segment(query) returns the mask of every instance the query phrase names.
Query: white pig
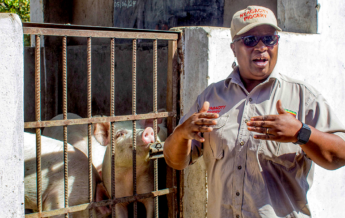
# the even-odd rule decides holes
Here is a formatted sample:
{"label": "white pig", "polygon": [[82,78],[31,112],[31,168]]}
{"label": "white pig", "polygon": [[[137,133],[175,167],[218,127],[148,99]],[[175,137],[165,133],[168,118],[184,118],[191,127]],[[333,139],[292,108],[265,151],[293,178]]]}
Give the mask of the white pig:
{"label": "white pig", "polygon": [[[133,179],[132,156],[132,145],[133,141],[132,130],[132,122],[117,122],[115,126],[115,138],[116,142],[115,151],[115,197],[118,198],[133,195]],[[150,165],[149,152],[150,149],[148,144],[154,142],[154,136],[153,129],[149,127],[143,129],[138,125],[136,136],[137,144],[136,168],[137,182],[137,193],[139,194],[148,193],[153,191],[153,181],[152,166]],[[108,144],[103,163],[103,171],[102,175],[104,184],[109,193],[111,193],[111,148]],[[144,205],[146,209],[146,217],[149,218],[153,217],[154,210],[152,197],[146,199],[140,200]],[[128,214],[127,203],[125,204],[116,204],[116,218],[127,218]],[[103,125],[103,132],[108,132],[109,125]],[[110,136],[103,134],[104,140],[110,140],[105,138]]]}
{"label": "white pig", "polygon": [[[41,152],[42,192],[42,210],[44,211],[58,209],[64,207],[64,176],[63,153],[63,142],[42,136],[41,139]],[[72,206],[87,203],[89,202],[88,187],[88,158],[79,150],[68,144],[68,196],[69,206]],[[36,138],[35,134],[25,133],[24,138],[25,176],[24,182],[25,190],[25,209],[36,211],[38,210],[36,192],[37,194],[36,181]],[[96,170],[93,166],[92,175],[92,182],[93,191],[92,195],[95,201],[105,200],[107,195],[106,191]],[[111,213],[108,207],[101,207],[94,211],[94,217],[103,217]],[[71,217],[76,217],[80,218],[89,217],[89,210],[74,212]],[[59,217],[64,217],[64,215],[60,215]]]}
{"label": "white pig", "polygon": [[[83,152],[88,157],[88,125],[72,125],[67,127],[68,143],[69,143]],[[92,161],[94,165],[101,176],[102,169],[102,165],[104,156],[106,150],[106,146],[109,142],[108,139],[104,140],[101,138],[96,138],[100,135],[99,130],[97,127],[98,124],[92,124]],[[63,127],[58,126],[56,127],[49,127],[44,129],[43,135],[59,140],[63,141]],[[67,119],[80,119],[81,117],[77,115],[72,113],[67,113]],[[60,114],[56,116],[51,120],[62,120],[64,115]]]}

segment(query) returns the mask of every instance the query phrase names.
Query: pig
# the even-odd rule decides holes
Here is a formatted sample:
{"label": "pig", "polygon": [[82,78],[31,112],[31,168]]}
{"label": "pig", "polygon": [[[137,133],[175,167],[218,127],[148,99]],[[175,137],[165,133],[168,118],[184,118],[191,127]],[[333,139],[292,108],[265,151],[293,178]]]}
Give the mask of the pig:
{"label": "pig", "polygon": [[[167,126],[166,119],[167,118],[158,118],[157,121],[157,127],[158,137],[159,141],[165,141],[165,140],[167,137],[167,129],[166,124]],[[153,128],[153,119],[147,119],[145,120],[140,120],[137,122],[140,127],[145,128],[145,127],[149,127]],[[163,108],[161,109],[159,109],[158,112],[165,112],[167,111]],[[154,112],[149,112],[152,113]]]}
{"label": "pig", "polygon": [[[103,138],[99,138],[100,133],[98,127],[97,129],[98,124],[92,124],[92,161],[98,172],[101,176],[102,170],[102,166],[104,155],[106,150],[106,146],[109,144],[109,139],[103,140]],[[88,157],[88,125],[72,125],[67,127],[68,143],[69,143],[80,150]],[[63,141],[63,127],[59,126],[57,127],[49,127],[44,129],[43,135],[51,138]],[[80,119],[81,117],[77,115],[72,113],[67,113],[67,119]],[[62,120],[64,115],[60,114],[56,116],[51,120]]]}
{"label": "pig", "polygon": [[[59,209],[64,207],[64,176],[63,153],[63,142],[43,136],[41,138],[41,152],[42,192],[42,211]],[[69,144],[68,145],[68,196],[69,206],[79,205],[89,202],[88,187],[88,159],[83,152]],[[36,192],[37,194],[36,181],[36,134],[24,133],[24,154],[25,162],[24,167],[25,206],[25,210],[38,211]],[[107,199],[108,193],[101,182],[101,178],[93,166],[92,173],[93,200],[99,201]],[[100,207],[93,211],[93,217],[105,217],[109,215],[111,211],[108,207]],[[72,213],[70,217],[76,218],[89,217],[89,210]],[[56,216],[57,217],[64,217],[64,215]]]}
{"label": "pig", "polygon": [[[132,147],[133,139],[132,122],[125,121],[127,122],[117,122],[115,125],[115,161],[114,165],[115,169],[115,197],[119,198],[133,195],[133,178],[132,155]],[[136,169],[137,181],[137,193],[139,194],[148,193],[153,191],[153,169],[152,164],[149,158],[149,153],[150,149],[149,144],[154,142],[154,133],[152,127],[147,127],[141,128],[138,124],[136,135],[137,147],[136,151],[137,157]],[[103,171],[102,176],[105,187],[109,194],[111,191],[111,167],[112,157],[110,144],[108,145],[105,154],[103,164]],[[146,209],[146,217],[149,218],[153,217],[154,210],[152,198],[146,198],[148,199],[138,200],[143,203]],[[116,204],[116,218],[128,218],[128,211],[127,207],[128,203],[121,204]],[[108,132],[109,125],[103,125],[103,132]],[[103,134],[104,140],[109,140],[109,135]]]}

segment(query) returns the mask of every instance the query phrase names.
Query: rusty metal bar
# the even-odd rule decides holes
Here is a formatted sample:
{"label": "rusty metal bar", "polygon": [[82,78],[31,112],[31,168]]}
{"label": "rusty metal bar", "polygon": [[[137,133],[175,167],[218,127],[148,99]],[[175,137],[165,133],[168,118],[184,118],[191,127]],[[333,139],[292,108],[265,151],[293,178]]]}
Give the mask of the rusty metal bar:
{"label": "rusty metal bar", "polygon": [[69,125],[77,125],[93,123],[112,122],[130,121],[137,120],[160,118],[172,117],[176,116],[176,112],[162,112],[158,113],[151,113],[138,115],[134,115],[110,117],[95,117],[91,118],[73,119],[63,120],[47,121],[43,121],[25,122],[24,124],[24,128],[39,128],[48,127]]}
{"label": "rusty metal bar", "polygon": [[111,199],[92,203],[92,207],[108,206],[120,203],[129,203],[137,201],[142,199],[151,198],[158,196],[168,195],[169,194],[178,192],[176,188],[166,188],[168,189],[164,189],[147,193],[141,194],[139,194],[135,196],[131,196],[119,198],[112,200]]}
{"label": "rusty metal bar", "polygon": [[[157,39],[153,41],[153,103],[154,113],[156,113],[158,112],[157,103]],[[157,191],[158,189],[158,159],[154,159],[154,191]],[[158,218],[159,213],[158,208],[158,197],[155,197],[154,199],[155,211],[154,209],[155,218]],[[154,129],[154,131],[155,143],[157,140],[158,133],[157,128],[157,119],[154,119],[153,125]]]}
{"label": "rusty metal bar", "polygon": [[[136,67],[137,43],[137,39],[133,39],[133,50],[132,59],[133,57],[132,64],[132,114],[136,116]],[[136,144],[137,146],[136,139],[136,122],[137,121],[133,120],[133,147],[133,196],[137,196],[137,188],[136,181],[137,183],[136,172]],[[133,205],[134,214],[134,218],[137,218],[137,202],[135,201]]]}
{"label": "rusty metal bar", "polygon": [[123,32],[115,31],[106,31],[88,30],[84,30],[80,29],[76,30],[70,29],[45,28],[40,27],[23,27],[23,33],[26,34],[44,35],[57,36],[79,37],[83,37],[106,38],[112,38],[135,39],[149,39],[172,40],[176,40],[178,37],[178,35],[173,33],[145,32],[135,32],[121,31]]}
{"label": "rusty metal bar", "polygon": [[[63,109],[62,107],[63,113],[63,119],[67,121],[67,37],[63,37],[62,46],[62,51],[63,79],[62,77],[63,85]],[[67,126],[63,126],[63,133],[64,147],[63,151],[64,155],[64,207],[67,208],[69,204],[68,201],[68,153],[67,132]],[[65,214],[65,218],[69,217],[69,213]]]}
{"label": "rusty metal bar", "polygon": [[[87,104],[88,118],[91,118],[92,114],[92,102],[91,97],[92,99],[91,84],[91,60],[92,62],[91,55],[92,57],[91,50],[91,37],[88,37],[87,40]],[[88,171],[89,181],[89,200],[91,203],[93,199],[92,196],[93,191],[92,188],[92,141],[92,124],[88,124],[88,161],[89,161],[88,165],[89,173]],[[90,209],[90,217],[92,217],[92,212]]]}
{"label": "rusty metal bar", "polygon": [[[41,102],[40,95],[41,91],[40,76],[40,44],[40,36],[36,34],[35,39],[36,43],[35,52],[35,115],[36,121],[40,121],[41,119]],[[36,164],[37,170],[36,168],[37,178],[37,202],[38,212],[41,213],[42,211],[42,183],[41,162],[41,130],[40,128],[36,128]]]}
{"label": "rusty metal bar", "polygon": [[43,212],[41,213],[37,213],[27,214],[26,213],[25,218],[33,218],[48,217],[62,214],[66,213],[70,213],[77,212],[98,207],[108,206],[120,203],[130,203],[138,200],[155,197],[156,196],[161,196],[166,195],[177,192],[177,188],[170,188],[161,190],[157,191],[154,191],[149,193],[139,194],[136,196],[132,196],[120,198],[106,200],[98,202],[88,203],[75,206],[48,211]]}
{"label": "rusty metal bar", "polygon": [[[110,69],[111,67],[111,74],[110,83],[111,81],[110,88],[110,98],[111,96],[110,105],[110,116],[115,116],[115,38],[111,38],[111,64]],[[111,150],[112,154],[111,167],[111,198],[115,200],[115,122],[111,122]],[[114,206],[110,209],[112,209],[112,217],[115,218],[116,214],[115,213],[115,206]]]}
{"label": "rusty metal bar", "polygon": [[164,154],[157,154],[159,155],[154,155],[149,157],[150,160],[158,161],[159,158],[164,158]]}

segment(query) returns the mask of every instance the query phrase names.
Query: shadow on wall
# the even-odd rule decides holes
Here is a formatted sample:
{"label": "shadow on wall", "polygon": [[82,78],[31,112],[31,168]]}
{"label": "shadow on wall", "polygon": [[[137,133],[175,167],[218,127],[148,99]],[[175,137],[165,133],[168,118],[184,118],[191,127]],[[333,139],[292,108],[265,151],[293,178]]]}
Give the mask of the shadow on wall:
{"label": "shadow on wall", "polygon": [[[57,52],[45,46],[42,50],[41,77],[41,114],[42,120],[49,120],[58,114],[62,113],[62,61],[58,54],[62,51]],[[68,96],[67,94],[68,111],[79,115],[82,117],[87,117],[87,51],[85,45],[76,45],[74,46],[68,46],[67,63]],[[92,115],[110,115],[110,46],[102,45],[94,45],[92,48]],[[115,115],[127,115],[132,114],[132,47],[131,40],[125,40],[128,42],[116,45],[115,54]],[[143,40],[138,42],[137,57],[137,114],[147,113],[153,110],[153,45],[152,40]],[[34,96],[34,48],[25,47],[25,63],[24,76],[25,82],[24,89],[24,99],[25,111],[24,116],[25,122],[35,120]],[[158,108],[166,108],[167,61],[167,42],[163,41],[159,41],[158,46]]]}

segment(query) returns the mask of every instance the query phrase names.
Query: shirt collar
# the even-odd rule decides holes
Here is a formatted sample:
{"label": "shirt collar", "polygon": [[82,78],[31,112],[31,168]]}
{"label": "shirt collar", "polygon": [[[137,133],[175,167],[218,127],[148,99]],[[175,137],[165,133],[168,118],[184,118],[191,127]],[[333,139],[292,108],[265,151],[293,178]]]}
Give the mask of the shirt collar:
{"label": "shirt collar", "polygon": [[[239,68],[237,65],[233,70],[231,74],[228,76],[224,82],[225,87],[228,88],[228,87],[230,83],[234,83],[239,85],[243,85],[243,84],[240,78],[239,72]],[[280,86],[281,84],[281,76],[277,69],[276,71],[276,66],[273,71],[270,75],[263,83],[267,82],[271,80],[277,80]]]}

